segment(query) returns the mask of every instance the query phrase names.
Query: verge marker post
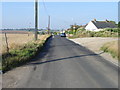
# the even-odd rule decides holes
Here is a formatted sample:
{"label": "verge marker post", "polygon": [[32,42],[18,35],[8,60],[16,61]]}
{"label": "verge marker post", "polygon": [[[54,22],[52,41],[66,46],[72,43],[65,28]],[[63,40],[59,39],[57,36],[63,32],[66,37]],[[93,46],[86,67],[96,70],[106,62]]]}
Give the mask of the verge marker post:
{"label": "verge marker post", "polygon": [[7,53],[9,53],[9,51],[8,40],[6,33],[5,34],[5,39],[6,43]]}

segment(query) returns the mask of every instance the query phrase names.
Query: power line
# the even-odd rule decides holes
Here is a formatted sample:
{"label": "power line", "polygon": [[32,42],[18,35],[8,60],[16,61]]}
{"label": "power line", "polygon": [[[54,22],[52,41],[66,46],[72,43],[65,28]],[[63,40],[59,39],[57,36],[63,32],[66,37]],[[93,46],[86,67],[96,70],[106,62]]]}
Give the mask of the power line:
{"label": "power line", "polygon": [[50,34],[50,16],[48,12],[48,10],[46,6],[45,1],[43,0],[43,5],[46,13],[48,17],[48,28],[47,26],[48,30],[48,34]]}
{"label": "power line", "polygon": [[49,15],[48,10],[46,6],[45,1],[43,0],[43,4],[45,11],[49,17]]}

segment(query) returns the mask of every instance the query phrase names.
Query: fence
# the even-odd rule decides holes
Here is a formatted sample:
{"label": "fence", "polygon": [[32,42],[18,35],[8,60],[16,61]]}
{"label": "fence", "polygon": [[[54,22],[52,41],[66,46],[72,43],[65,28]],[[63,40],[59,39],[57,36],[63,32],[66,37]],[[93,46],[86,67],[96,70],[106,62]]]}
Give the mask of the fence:
{"label": "fence", "polygon": [[2,42],[1,40],[2,46],[1,44],[2,49],[2,53],[10,52],[8,51],[12,49],[18,48],[22,45],[33,40],[34,36],[34,34],[32,33],[0,33],[0,38],[2,38]]}

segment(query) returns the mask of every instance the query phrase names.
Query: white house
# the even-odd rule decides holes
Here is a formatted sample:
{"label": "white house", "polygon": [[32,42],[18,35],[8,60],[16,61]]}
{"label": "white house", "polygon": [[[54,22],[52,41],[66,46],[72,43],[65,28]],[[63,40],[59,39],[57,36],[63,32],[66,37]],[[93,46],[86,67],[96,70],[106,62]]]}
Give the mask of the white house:
{"label": "white house", "polygon": [[86,26],[85,29],[91,31],[99,31],[104,29],[105,28],[116,28],[117,26],[113,23],[107,20],[105,21],[97,21],[95,18],[94,20],[89,22]]}

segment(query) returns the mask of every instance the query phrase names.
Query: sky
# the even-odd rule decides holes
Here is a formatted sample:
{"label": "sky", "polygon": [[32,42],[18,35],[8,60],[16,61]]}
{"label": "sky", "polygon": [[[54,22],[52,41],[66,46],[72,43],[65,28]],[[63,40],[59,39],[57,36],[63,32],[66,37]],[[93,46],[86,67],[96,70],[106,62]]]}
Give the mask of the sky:
{"label": "sky", "polygon": [[[45,2],[119,2],[119,0],[45,0]],[[0,0],[3,2],[33,2],[35,0]],[[44,0],[39,0],[37,1],[42,2]]]}
{"label": "sky", "polygon": [[[44,29],[47,27],[48,21],[48,15],[50,15],[51,19],[51,29],[65,29],[69,28],[70,25],[75,24],[75,23],[79,25],[83,25],[87,24],[87,23],[95,18],[99,21],[100,20],[105,21],[103,20],[107,20],[106,19],[118,22],[118,3],[116,2],[48,2],[42,3],[44,2],[39,2],[39,27],[40,29]],[[2,2],[2,14],[0,14],[0,15],[2,18],[2,28],[34,28],[34,2]]]}

